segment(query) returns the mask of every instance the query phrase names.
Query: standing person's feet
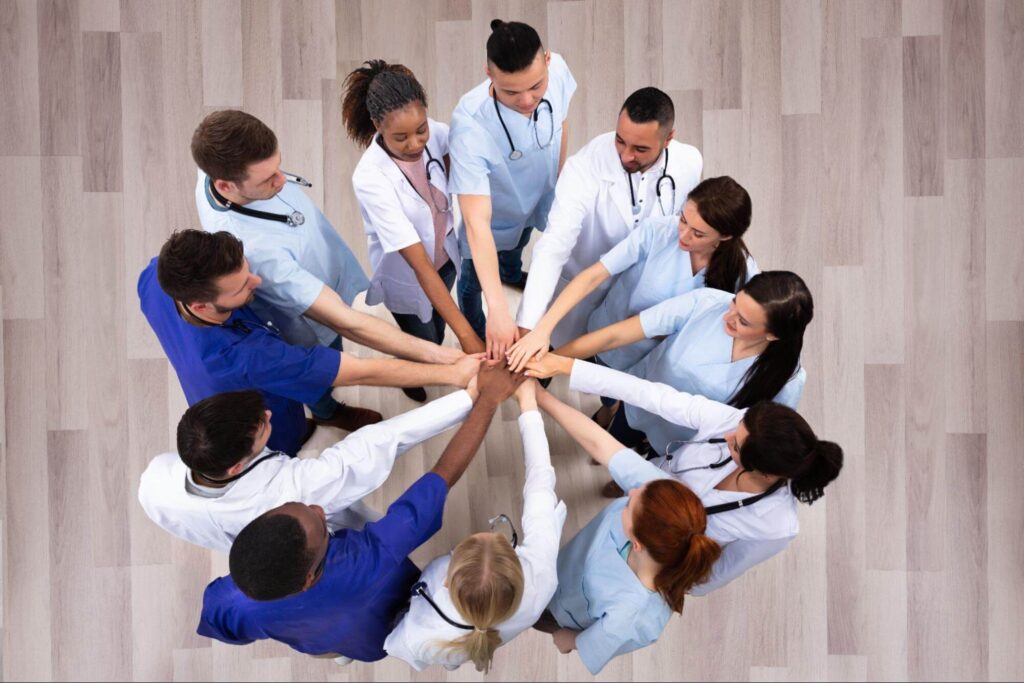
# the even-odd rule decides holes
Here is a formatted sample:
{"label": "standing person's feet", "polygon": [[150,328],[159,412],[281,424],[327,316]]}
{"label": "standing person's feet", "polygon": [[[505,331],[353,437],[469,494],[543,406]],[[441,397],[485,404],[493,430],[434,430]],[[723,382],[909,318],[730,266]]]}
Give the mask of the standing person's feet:
{"label": "standing person's feet", "polygon": [[522,291],[524,290],[527,282],[528,272],[521,270],[519,279],[514,281],[502,280],[503,284],[517,290]]}
{"label": "standing person's feet", "polygon": [[336,427],[346,431],[354,431],[362,427],[382,421],[383,417],[379,412],[367,409],[355,407],[340,403],[334,414],[331,418],[325,419],[313,416],[317,425]]}
{"label": "standing person's feet", "polygon": [[621,404],[620,400],[610,406],[602,405],[591,417],[592,420],[604,429],[607,430],[613,419]]}
{"label": "standing person's feet", "polygon": [[625,495],[625,493],[621,487],[613,480],[608,482],[607,484],[602,487],[601,496],[607,498],[616,499]]}
{"label": "standing person's feet", "polygon": [[423,403],[427,401],[427,395],[423,387],[414,387],[412,388],[402,388],[402,391],[407,397],[416,402]]}

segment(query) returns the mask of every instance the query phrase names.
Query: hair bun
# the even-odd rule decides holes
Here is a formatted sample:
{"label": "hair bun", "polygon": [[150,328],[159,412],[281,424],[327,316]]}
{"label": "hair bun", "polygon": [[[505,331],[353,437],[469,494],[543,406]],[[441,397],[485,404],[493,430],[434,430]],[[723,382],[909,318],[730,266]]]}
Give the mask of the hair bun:
{"label": "hair bun", "polygon": [[500,19],[493,19],[490,23],[490,27],[492,32],[497,30],[506,23]]}

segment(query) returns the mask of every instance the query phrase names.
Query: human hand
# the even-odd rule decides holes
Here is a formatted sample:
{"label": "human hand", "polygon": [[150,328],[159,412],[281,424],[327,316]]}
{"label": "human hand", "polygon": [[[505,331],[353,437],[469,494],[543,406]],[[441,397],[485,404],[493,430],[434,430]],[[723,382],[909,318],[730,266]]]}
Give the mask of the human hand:
{"label": "human hand", "polygon": [[530,379],[521,384],[514,394],[519,402],[521,412],[525,412],[537,409],[537,396],[538,384],[536,380]]}
{"label": "human hand", "polygon": [[455,364],[465,358],[467,354],[461,350],[453,347],[449,347],[441,345],[435,345],[434,356],[433,362],[437,364],[448,365]]}
{"label": "human hand", "polygon": [[472,355],[463,355],[461,359],[454,363],[452,367],[453,376],[452,385],[467,388],[471,382],[476,376],[483,358],[483,354],[476,354]]}
{"label": "human hand", "polygon": [[565,628],[560,628],[552,634],[554,644],[561,654],[568,654],[576,649],[576,643],[577,631]]}
{"label": "human hand", "polygon": [[465,388],[471,399],[474,403],[476,401],[479,395],[477,384],[477,376],[475,373]]}
{"label": "human hand", "polygon": [[505,362],[508,349],[518,338],[518,329],[506,307],[487,312],[486,334],[487,358],[492,361],[497,360]]}
{"label": "human hand", "polygon": [[567,375],[571,373],[573,363],[575,359],[563,357],[553,353],[549,353],[539,360],[534,360],[527,362],[525,375],[537,379],[544,379],[558,375]]}
{"label": "human hand", "polygon": [[506,368],[503,361],[486,361],[480,366],[477,378],[477,386],[481,399],[486,399],[497,404],[502,402],[513,394],[518,387],[527,379],[524,375],[513,373]]}
{"label": "human hand", "polygon": [[509,350],[508,357],[508,363],[513,372],[520,372],[525,368],[528,361],[535,360],[541,360],[547,353],[550,346],[550,334],[541,326],[520,338]]}

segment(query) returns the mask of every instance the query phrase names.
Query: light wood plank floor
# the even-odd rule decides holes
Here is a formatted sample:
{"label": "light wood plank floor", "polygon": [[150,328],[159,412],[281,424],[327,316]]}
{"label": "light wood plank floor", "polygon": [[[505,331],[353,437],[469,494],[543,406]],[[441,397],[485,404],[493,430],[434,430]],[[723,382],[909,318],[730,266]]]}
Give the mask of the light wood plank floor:
{"label": "light wood plank floor", "polygon": [[[787,551],[708,599],[692,599],[654,647],[614,661],[600,678],[609,680],[792,679],[1019,679],[1024,677],[1024,473],[1019,454],[1024,438],[1024,211],[1024,3],[1020,0],[660,0],[546,2],[535,0],[339,1],[287,0],[0,0],[0,309],[2,313],[2,454],[3,676],[8,679],[477,680],[473,670],[415,672],[395,660],[343,669],[269,643],[233,649],[194,634],[203,585],[226,570],[226,559],[170,540],[145,518],[135,500],[136,479],[149,458],[168,448],[185,400],[140,313],[134,289],[137,274],[173,229],[196,226],[189,138],[201,116],[217,108],[242,107],[266,120],[280,135],[286,167],[313,179],[313,195],[365,263],[366,248],[348,179],[359,153],[343,136],[338,101],[342,79],[362,59],[378,57],[410,65],[428,88],[432,115],[446,121],[460,94],[482,79],[487,23],[494,17],[528,20],[569,63],[580,85],[571,108],[570,152],[611,127],[625,94],[648,84],[670,91],[678,107],[677,136],[703,149],[707,175],[729,173],[750,189],[756,209],[749,244],[762,267],[791,269],[805,276],[819,304],[804,355],[809,379],[801,410],[820,433],[846,447],[847,469],[822,503],[802,510],[802,535]],[[522,466],[513,405],[505,405],[468,477],[452,492],[444,530],[415,555],[420,562],[446,550],[497,512],[518,513]],[[549,428],[560,492],[570,507],[566,539],[601,509],[601,475],[560,430]],[[588,678],[577,658],[559,656],[546,636],[529,632],[498,653],[490,680]],[[442,437],[406,455],[372,503],[382,507],[432,463],[445,443]],[[392,416],[413,406],[397,390],[355,389],[338,394]],[[589,412],[595,398],[571,396]],[[321,430],[317,446],[340,437]]]}

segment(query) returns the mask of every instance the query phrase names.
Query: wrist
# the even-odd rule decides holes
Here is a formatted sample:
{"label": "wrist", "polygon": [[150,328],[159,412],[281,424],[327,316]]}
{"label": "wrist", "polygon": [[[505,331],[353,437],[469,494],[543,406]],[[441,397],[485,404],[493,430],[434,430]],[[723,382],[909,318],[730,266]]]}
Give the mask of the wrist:
{"label": "wrist", "polygon": [[538,410],[538,404],[536,399],[532,397],[528,399],[523,399],[519,401],[519,405],[521,413],[525,413]]}
{"label": "wrist", "polygon": [[557,366],[557,370],[560,374],[568,376],[571,375],[574,359],[570,357],[560,357]]}

